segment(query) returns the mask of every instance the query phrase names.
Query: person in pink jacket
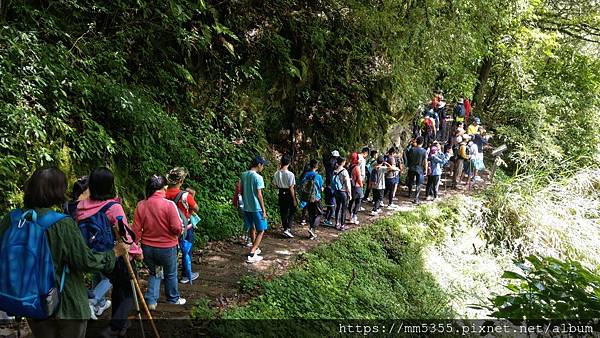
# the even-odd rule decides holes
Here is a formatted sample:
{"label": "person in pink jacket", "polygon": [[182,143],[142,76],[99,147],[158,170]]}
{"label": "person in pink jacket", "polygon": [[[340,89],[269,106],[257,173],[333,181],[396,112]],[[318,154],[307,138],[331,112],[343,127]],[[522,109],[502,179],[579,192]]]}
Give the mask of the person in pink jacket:
{"label": "person in pink jacket", "polygon": [[[111,302],[102,299],[109,289],[112,282],[113,290],[111,294],[112,304],[112,314],[109,326],[105,331],[105,336],[113,336],[124,335],[129,326],[128,315],[134,306],[133,291],[130,282],[130,276],[123,257],[118,257],[113,272],[98,279],[94,291],[94,300],[98,303],[107,304],[100,307],[105,309],[111,306]],[[89,198],[81,200],[77,203],[75,216],[77,223],[92,216],[103,210],[112,226],[117,226],[117,217],[121,216],[125,225],[129,227],[120,199],[116,197],[113,173],[107,168],[101,167],[94,170],[89,176],[88,180]],[[129,249],[130,258],[141,257],[142,251],[134,242]],[[127,234],[126,242],[131,242],[131,237]],[[102,310],[95,314],[100,315]]]}
{"label": "person in pink jacket", "polygon": [[183,225],[178,213],[177,207],[173,201],[166,199],[167,181],[163,176],[153,175],[146,181],[146,198],[137,204],[134,217],[134,230],[137,240],[141,242],[145,263],[149,270],[148,288],[144,296],[150,309],[155,311],[160,291],[160,280],[164,277],[166,298],[169,303],[181,305],[185,304],[186,300],[180,297],[178,290],[177,261],[177,250],[178,240],[183,231]]}

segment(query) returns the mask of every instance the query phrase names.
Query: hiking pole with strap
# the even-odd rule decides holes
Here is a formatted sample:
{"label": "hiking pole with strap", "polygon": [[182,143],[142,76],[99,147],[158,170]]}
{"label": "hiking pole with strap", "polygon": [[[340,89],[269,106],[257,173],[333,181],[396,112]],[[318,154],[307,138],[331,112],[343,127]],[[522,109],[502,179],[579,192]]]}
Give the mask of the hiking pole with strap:
{"label": "hiking pole with strap", "polygon": [[[129,259],[129,254],[127,251],[123,257],[128,271],[130,275],[130,280],[138,317],[140,324],[142,332],[142,337],[145,337],[143,322],[140,309],[139,303],[140,299],[147,318],[149,319],[156,338],[160,338],[160,335],[145,300],[137,279],[135,272],[134,272]],[[123,221],[123,217],[118,215],[117,219],[118,225],[118,241],[127,242],[125,239],[126,237],[127,230]]]}

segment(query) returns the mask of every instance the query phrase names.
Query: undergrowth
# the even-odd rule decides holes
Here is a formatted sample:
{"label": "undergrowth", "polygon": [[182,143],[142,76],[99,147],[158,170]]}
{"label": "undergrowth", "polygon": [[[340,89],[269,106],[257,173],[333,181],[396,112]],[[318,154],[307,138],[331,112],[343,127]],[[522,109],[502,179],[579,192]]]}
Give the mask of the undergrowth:
{"label": "undergrowth", "polygon": [[[390,319],[397,318],[430,319],[453,318],[455,313],[450,305],[451,296],[444,292],[426,266],[422,251],[426,246],[439,244],[460,220],[456,204],[444,203],[435,208],[422,207],[412,212],[404,212],[343,235],[337,240],[300,256],[294,266],[284,276],[269,281],[259,278],[247,278],[243,280],[241,291],[255,297],[246,306],[231,308],[220,315],[221,319],[289,319]],[[257,333],[246,327],[234,327],[236,322],[227,321],[227,327],[218,327],[218,331]],[[204,319],[201,315],[204,311],[194,311],[193,318]]]}

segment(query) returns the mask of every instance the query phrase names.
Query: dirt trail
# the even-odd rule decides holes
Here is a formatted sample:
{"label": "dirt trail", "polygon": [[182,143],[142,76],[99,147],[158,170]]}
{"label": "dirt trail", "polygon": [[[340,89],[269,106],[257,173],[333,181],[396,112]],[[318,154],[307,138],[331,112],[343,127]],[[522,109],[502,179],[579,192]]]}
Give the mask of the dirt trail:
{"label": "dirt trail", "polygon": [[[233,239],[209,243],[208,247],[195,251],[193,258],[193,271],[198,271],[201,275],[192,285],[186,284],[179,284],[180,295],[187,299],[188,303],[182,306],[165,303],[164,295],[161,295],[157,308],[153,313],[154,318],[167,319],[179,319],[188,318],[191,311],[201,298],[206,298],[214,302],[221,308],[247,301],[239,293],[239,280],[246,275],[262,275],[271,277],[283,274],[295,257],[302,253],[310,250],[317,246],[334,240],[340,236],[341,232],[331,227],[321,226],[317,227],[318,238],[314,240],[308,239],[308,227],[297,224],[292,230],[296,238],[288,238],[284,236],[280,225],[270,228],[265,235],[261,246],[263,261],[253,264],[246,263],[246,259],[249,249]],[[349,231],[374,222],[379,218],[389,216],[396,212],[413,210],[417,206],[405,196],[407,191],[405,187],[400,187],[396,195],[398,199],[395,203],[398,207],[394,209],[383,208],[383,212],[376,216],[369,216],[372,207],[372,203],[363,203],[364,211],[359,214],[359,225],[349,225]],[[457,190],[445,189],[443,184],[448,183],[448,179],[444,179],[440,188],[439,198],[445,198],[457,193],[466,193],[466,188],[463,184]],[[431,203],[424,200],[425,192],[423,188],[421,195],[423,203]],[[480,182],[477,188],[482,187]]]}

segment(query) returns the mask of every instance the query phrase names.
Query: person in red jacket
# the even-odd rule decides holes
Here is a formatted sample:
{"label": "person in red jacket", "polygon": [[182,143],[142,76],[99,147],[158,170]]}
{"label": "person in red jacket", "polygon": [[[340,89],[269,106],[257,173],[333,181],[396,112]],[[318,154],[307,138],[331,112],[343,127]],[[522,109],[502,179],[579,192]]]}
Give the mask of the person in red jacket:
{"label": "person in red jacket", "polygon": [[159,296],[161,279],[164,273],[166,299],[169,303],[181,305],[185,304],[186,300],[180,297],[178,290],[177,265],[177,250],[178,240],[183,231],[183,227],[175,202],[166,199],[167,180],[164,176],[154,175],[146,181],[146,198],[138,203],[134,215],[134,230],[136,238],[140,240],[143,252],[144,262],[149,270],[148,288],[144,296],[150,309],[155,310]]}
{"label": "person in red jacket", "polygon": [[471,105],[469,100],[465,95],[464,99],[465,115],[465,123],[469,123],[470,114],[471,110]]}

